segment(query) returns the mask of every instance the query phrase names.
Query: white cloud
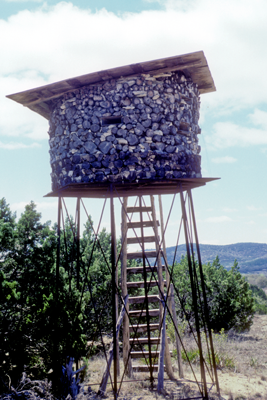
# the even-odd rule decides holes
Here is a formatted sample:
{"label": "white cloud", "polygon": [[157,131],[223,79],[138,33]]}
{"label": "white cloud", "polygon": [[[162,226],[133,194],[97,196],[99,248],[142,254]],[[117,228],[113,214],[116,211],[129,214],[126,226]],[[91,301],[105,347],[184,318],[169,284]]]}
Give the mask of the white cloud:
{"label": "white cloud", "polygon": [[28,88],[44,85],[45,83],[44,79],[35,72],[33,71],[29,71],[17,76],[14,75],[5,77],[0,75],[0,106],[1,110],[0,125],[0,136],[19,137],[26,137],[37,140],[47,139],[48,123],[46,119],[28,109],[23,107],[19,104],[5,97],[7,94],[16,93],[24,90],[27,84]]}
{"label": "white cloud", "polygon": [[246,210],[253,211],[258,211],[262,209],[260,208],[258,208],[252,205],[245,207],[248,209]]}
{"label": "white cloud", "polygon": [[221,164],[225,164],[234,163],[238,160],[233,157],[229,156],[226,156],[222,157],[212,158],[211,162],[212,161],[214,163]]}
{"label": "white cloud", "polygon": [[[264,14],[267,9],[265,0],[258,0],[258,8],[246,0],[225,0],[223,4],[209,0],[200,0],[192,2],[184,9],[185,2],[177,1],[165,1],[166,10],[156,11],[151,10],[140,13],[125,13],[118,17],[114,14],[103,9],[94,13],[89,10],[82,10],[70,3],[62,2],[52,7],[44,6],[35,12],[23,11],[9,18],[8,22],[1,21],[0,30],[8,40],[2,41],[1,49],[8,57],[2,57],[0,69],[4,74],[32,69],[48,74],[48,80],[65,78],[100,69],[115,66],[199,50],[205,51],[218,88],[226,90],[228,99],[239,98],[251,102],[251,97],[263,92],[264,80],[260,88],[255,83],[255,70],[260,77],[260,70],[265,71],[266,54],[262,51],[265,47],[264,35],[267,29]],[[253,91],[247,94],[247,89],[253,84]],[[247,54],[252,52],[254,56],[248,59]]]}
{"label": "white cloud", "polygon": [[[159,0],[166,9],[145,11],[138,13],[124,13],[117,15],[104,9],[94,12],[81,9],[69,2],[60,2],[54,6],[43,4],[35,11],[22,10],[7,20],[0,20],[0,36],[6,38],[0,42],[0,107],[2,112],[0,122],[0,134],[8,136],[29,136],[39,140],[47,138],[47,122],[39,116],[4,98],[5,95],[64,79],[107,68],[202,50],[205,54],[218,91],[202,97],[202,113],[223,112],[238,108],[256,106],[262,102],[266,103],[267,80],[263,79],[267,66],[267,54],[265,49],[267,1],[257,0],[257,7],[250,0],[226,0],[222,3],[211,0],[182,1],[178,0]],[[263,129],[240,128],[230,122],[215,125],[215,131],[211,141],[215,147],[222,148],[238,144],[245,145],[267,143]],[[262,112],[256,110],[251,116],[252,123],[267,123]]]}
{"label": "white cloud", "polygon": [[216,122],[213,127],[213,132],[211,136],[206,136],[206,141],[211,148],[215,148],[219,149],[233,147],[235,146],[244,147],[256,145],[267,145],[267,130],[246,127],[238,125],[232,122]]}
{"label": "white cloud", "polygon": [[32,143],[28,145],[23,143],[15,142],[4,143],[0,142],[0,149],[13,150],[23,149],[28,148],[33,148],[40,147],[42,146],[38,143]]}
{"label": "white cloud", "polygon": [[224,207],[223,210],[225,212],[229,213],[238,212],[238,210],[233,208]]}
{"label": "white cloud", "polygon": [[255,109],[253,113],[254,114],[249,114],[249,118],[253,124],[257,126],[261,126],[263,128],[267,130],[267,112],[261,111],[263,110]]}
{"label": "white cloud", "polygon": [[216,217],[210,217],[205,220],[206,222],[213,223],[218,223],[231,222],[233,221],[230,217],[226,216],[220,216]]}

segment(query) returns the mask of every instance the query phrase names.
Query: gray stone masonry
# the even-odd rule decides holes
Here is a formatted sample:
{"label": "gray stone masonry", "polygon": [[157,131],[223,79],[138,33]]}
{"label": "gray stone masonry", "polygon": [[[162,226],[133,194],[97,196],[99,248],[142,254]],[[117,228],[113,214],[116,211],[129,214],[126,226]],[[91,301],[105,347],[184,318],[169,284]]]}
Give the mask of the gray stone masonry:
{"label": "gray stone masonry", "polygon": [[117,80],[108,80],[102,83],[86,86],[64,95],[55,101],[49,124],[52,190],[74,183],[119,182],[137,182],[141,180],[162,180],[180,178],[201,177],[201,166],[200,147],[198,143],[198,136],[200,129],[198,125],[200,100],[197,85],[192,82],[191,78],[185,77],[181,72],[171,72],[152,76],[143,74],[133,77],[123,77]]}

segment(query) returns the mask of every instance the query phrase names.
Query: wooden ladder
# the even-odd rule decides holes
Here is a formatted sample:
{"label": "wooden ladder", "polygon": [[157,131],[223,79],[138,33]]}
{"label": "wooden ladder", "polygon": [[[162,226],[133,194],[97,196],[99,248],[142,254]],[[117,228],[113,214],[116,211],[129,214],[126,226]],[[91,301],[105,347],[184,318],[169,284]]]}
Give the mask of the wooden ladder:
{"label": "wooden ladder", "polygon": [[[160,246],[159,236],[158,231],[159,223],[156,219],[156,214],[154,201],[154,197],[150,195],[150,205],[146,206],[140,195],[138,206],[128,207],[128,198],[124,198],[122,209],[122,241],[121,264],[121,279],[122,293],[123,297],[129,293],[129,297],[123,322],[123,359],[126,369],[126,373],[130,378],[136,371],[140,372],[149,371],[152,379],[152,372],[158,370],[157,362],[153,362],[159,355],[160,340],[159,335],[153,337],[153,331],[159,330],[162,325],[163,307],[159,300],[166,291],[167,284],[169,287],[168,275],[166,270],[166,277],[167,281],[163,279],[163,272],[166,268],[162,264],[163,251]],[[170,379],[174,378],[167,337],[166,336],[165,347],[165,369]],[[138,244],[140,249],[138,252],[129,252],[126,245]],[[146,358],[146,365],[132,365],[132,359],[141,359]],[[129,260],[142,259],[142,266],[129,266]],[[138,296],[132,294],[133,290],[143,288],[143,294]],[[151,293],[151,289],[158,286],[158,294]],[[137,216],[140,220],[132,222],[132,215]],[[145,250],[146,245],[156,249],[152,251]],[[152,229],[153,234],[147,235],[148,228]],[[142,275],[142,280],[133,278]],[[148,350],[144,349],[143,345],[147,345]],[[129,317],[131,322],[134,320],[136,322],[129,324]],[[148,259],[156,260],[148,263]],[[141,233],[136,235],[136,229]],[[157,351],[151,348],[157,346]],[[142,337],[139,337],[141,332]]]}

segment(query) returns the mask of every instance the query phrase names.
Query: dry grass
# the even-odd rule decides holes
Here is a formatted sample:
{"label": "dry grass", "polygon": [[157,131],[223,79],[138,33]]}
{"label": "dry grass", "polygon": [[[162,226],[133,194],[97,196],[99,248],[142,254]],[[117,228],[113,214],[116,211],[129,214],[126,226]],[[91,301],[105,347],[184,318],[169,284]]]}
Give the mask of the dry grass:
{"label": "dry grass", "polygon": [[[218,369],[218,375],[222,398],[226,400],[239,400],[244,399],[249,400],[256,399],[267,400],[267,315],[255,315],[254,322],[252,327],[249,332],[241,334],[231,333],[222,339],[216,334],[214,338],[215,346],[215,350],[221,357],[221,365]],[[165,393],[161,395],[157,395],[156,386],[157,382],[155,379],[155,387],[151,390],[148,374],[144,373],[136,373],[133,382],[124,382],[121,387],[119,399],[135,400],[148,399],[184,399],[198,396],[199,392],[196,383],[190,382],[194,380],[191,370],[186,362],[183,362],[186,379],[173,382],[165,380]],[[96,393],[99,387],[93,383],[100,383],[105,366],[105,361],[104,357],[98,356],[90,360],[89,364],[88,375],[86,379],[85,391],[88,393],[88,386],[90,399],[96,398]],[[192,337],[184,337],[184,341],[187,349],[192,349],[196,346]],[[197,379],[200,378],[198,361],[193,364]],[[107,398],[113,398],[112,389],[110,383],[107,388]],[[210,393],[212,399],[218,398],[213,388]],[[176,363],[174,359],[174,369],[178,378]],[[208,375],[207,381],[211,384],[211,380]],[[123,365],[121,362],[121,370],[123,373]],[[227,360],[232,360],[227,364]]]}

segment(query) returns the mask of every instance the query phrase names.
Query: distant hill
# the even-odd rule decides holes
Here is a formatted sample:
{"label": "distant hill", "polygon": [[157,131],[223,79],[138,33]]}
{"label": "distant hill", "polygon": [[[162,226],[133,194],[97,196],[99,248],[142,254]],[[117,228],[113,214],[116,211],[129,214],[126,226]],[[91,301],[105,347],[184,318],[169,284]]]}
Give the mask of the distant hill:
{"label": "distant hill", "polygon": [[[202,263],[212,262],[218,254],[221,265],[228,269],[233,265],[235,259],[236,259],[240,268],[240,272],[245,273],[262,273],[267,274],[267,244],[263,243],[236,243],[238,244],[224,245],[211,245],[201,244],[200,248]],[[186,245],[179,245],[176,257],[176,261],[180,261],[182,255],[186,255]],[[176,247],[167,247],[167,253],[168,263],[172,264]]]}

